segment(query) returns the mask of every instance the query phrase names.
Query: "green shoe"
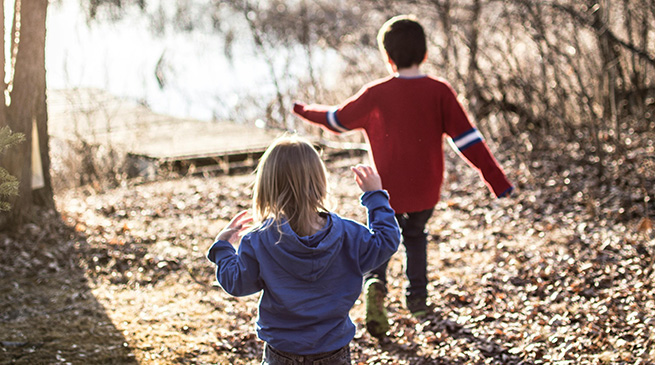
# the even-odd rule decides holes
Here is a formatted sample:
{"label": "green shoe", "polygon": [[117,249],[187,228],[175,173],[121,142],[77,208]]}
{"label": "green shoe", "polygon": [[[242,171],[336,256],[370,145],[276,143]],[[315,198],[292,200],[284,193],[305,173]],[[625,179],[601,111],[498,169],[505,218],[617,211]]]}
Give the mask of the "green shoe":
{"label": "green shoe", "polygon": [[421,318],[426,316],[428,308],[426,304],[426,297],[418,296],[406,296],[406,304],[413,317],[417,318]]}
{"label": "green shoe", "polygon": [[375,337],[380,338],[385,336],[390,327],[388,321],[387,312],[384,305],[385,295],[385,287],[381,280],[373,278],[366,281],[365,285],[366,317],[366,328],[371,335]]}

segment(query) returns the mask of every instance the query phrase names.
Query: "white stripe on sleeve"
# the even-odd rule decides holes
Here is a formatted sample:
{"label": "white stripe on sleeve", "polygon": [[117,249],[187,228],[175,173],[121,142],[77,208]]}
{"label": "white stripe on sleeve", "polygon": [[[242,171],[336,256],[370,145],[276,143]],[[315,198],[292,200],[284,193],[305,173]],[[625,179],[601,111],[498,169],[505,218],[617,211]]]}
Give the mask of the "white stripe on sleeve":
{"label": "white stripe on sleeve", "polygon": [[346,132],[349,130],[345,128],[338,122],[336,115],[337,108],[335,108],[327,112],[327,120],[330,127],[340,132]]}
{"label": "white stripe on sleeve", "polygon": [[460,138],[456,140],[454,140],[454,142],[457,147],[457,148],[461,150],[469,145],[479,141],[480,141],[484,140],[481,134],[477,129],[473,129],[468,133]]}

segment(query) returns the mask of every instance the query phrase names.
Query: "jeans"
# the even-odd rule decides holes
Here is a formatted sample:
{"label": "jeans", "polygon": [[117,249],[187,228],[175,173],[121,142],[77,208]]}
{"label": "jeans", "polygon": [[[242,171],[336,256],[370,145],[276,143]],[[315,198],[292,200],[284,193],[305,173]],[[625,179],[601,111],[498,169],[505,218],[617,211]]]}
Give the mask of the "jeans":
{"label": "jeans", "polygon": [[[402,232],[403,241],[406,251],[406,273],[409,283],[406,289],[406,293],[407,297],[427,297],[427,234],[425,227],[433,212],[434,207],[423,211],[398,214],[395,214]],[[378,278],[386,285],[387,281],[386,276],[388,261],[364,276],[365,280],[371,278]]]}
{"label": "jeans", "polygon": [[351,360],[349,344],[335,351],[309,355],[299,355],[278,350],[266,344],[264,350],[262,365],[351,365]]}

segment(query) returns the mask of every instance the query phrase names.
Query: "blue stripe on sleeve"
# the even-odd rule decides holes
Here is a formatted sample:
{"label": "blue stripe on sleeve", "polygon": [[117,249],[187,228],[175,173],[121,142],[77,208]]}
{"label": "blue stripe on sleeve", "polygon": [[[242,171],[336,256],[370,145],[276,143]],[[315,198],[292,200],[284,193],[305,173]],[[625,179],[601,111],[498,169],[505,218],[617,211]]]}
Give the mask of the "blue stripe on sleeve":
{"label": "blue stripe on sleeve", "polygon": [[454,143],[464,138],[470,134],[475,132],[476,130],[476,128],[472,128],[470,129],[456,137],[452,138]]}

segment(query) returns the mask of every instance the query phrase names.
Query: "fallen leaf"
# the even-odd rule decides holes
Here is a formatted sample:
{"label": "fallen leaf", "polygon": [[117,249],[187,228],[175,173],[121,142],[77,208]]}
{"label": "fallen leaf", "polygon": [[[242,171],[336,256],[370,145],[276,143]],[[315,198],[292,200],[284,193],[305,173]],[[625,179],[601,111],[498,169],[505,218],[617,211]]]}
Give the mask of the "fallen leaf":
{"label": "fallen leaf", "polygon": [[647,217],[643,217],[645,218],[642,218],[639,224],[637,229],[639,232],[646,233],[652,230],[652,224],[651,220]]}

